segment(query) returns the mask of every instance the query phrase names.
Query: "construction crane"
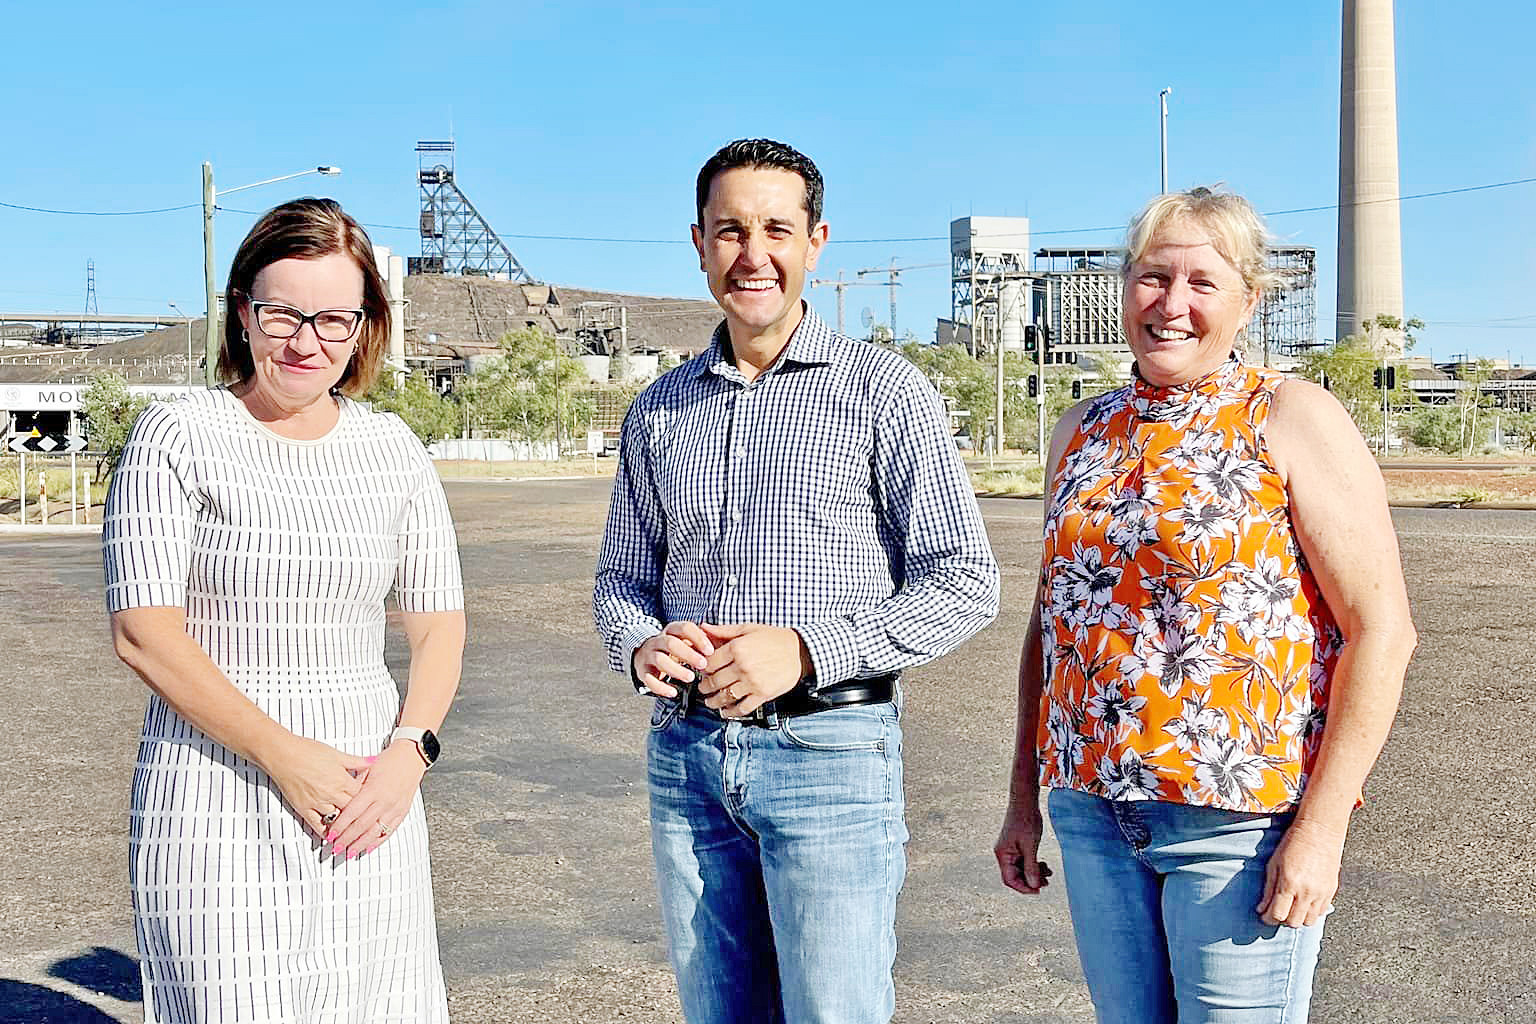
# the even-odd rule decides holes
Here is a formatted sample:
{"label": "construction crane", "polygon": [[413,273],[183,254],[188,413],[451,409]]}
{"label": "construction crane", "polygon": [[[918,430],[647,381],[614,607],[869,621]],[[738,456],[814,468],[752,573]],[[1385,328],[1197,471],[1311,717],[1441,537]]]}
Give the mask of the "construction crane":
{"label": "construction crane", "polygon": [[[887,275],[887,284],[890,290],[890,319],[891,341],[897,341],[896,324],[896,289],[900,286],[899,275],[907,271],[949,266],[948,262],[920,264],[898,267],[896,262],[897,258],[893,256],[889,267],[872,267],[856,271],[859,277],[869,274],[880,274]],[[879,282],[867,282],[878,284]]]}
{"label": "construction crane", "polygon": [[855,286],[879,286],[881,282],[865,281],[857,281],[849,282],[843,280],[843,271],[839,270],[837,280],[825,279],[813,279],[810,283],[813,288],[820,286],[834,286],[836,294],[836,329],[839,334],[846,335],[845,324],[845,288]]}
{"label": "construction crane", "polygon": [[857,274],[860,278],[867,274],[879,273],[888,275],[888,284],[890,291],[890,319],[889,326],[891,334],[891,342],[895,342],[897,338],[896,330],[897,326],[896,313],[896,289],[901,285],[898,279],[901,271],[897,268],[896,257],[893,257],[889,268],[876,267],[857,270]]}

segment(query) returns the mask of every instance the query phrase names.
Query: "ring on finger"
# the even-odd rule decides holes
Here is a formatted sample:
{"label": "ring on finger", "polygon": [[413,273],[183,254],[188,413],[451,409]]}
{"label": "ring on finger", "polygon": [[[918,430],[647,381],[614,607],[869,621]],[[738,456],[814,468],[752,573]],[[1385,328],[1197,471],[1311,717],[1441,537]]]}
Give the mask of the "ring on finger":
{"label": "ring on finger", "polygon": [[391,826],[381,822],[378,825],[379,833],[380,837],[386,837],[390,834],[392,830]]}
{"label": "ring on finger", "polygon": [[320,820],[323,825],[329,826],[337,819],[339,812],[337,811],[333,811],[326,814],[321,815]]}

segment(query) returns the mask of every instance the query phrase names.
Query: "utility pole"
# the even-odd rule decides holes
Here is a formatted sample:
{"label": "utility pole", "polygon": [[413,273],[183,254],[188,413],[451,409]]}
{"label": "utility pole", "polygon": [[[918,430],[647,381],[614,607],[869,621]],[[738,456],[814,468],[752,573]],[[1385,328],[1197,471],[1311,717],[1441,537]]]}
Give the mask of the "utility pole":
{"label": "utility pole", "polygon": [[1048,279],[1045,290],[1045,321],[1038,333],[1038,340],[1036,350],[1036,364],[1039,381],[1037,392],[1037,451],[1042,469],[1047,469],[1048,454],[1046,448],[1046,420],[1045,405],[1046,389],[1044,376],[1045,352],[1050,334],[1050,325],[1053,321],[1053,310],[1052,294]]}
{"label": "utility pole", "polygon": [[203,215],[205,279],[207,310],[207,329],[205,339],[205,381],[210,388],[217,383],[217,360],[220,348],[218,296],[216,288],[214,258],[214,221],[216,210],[216,200],[220,196],[313,173],[331,176],[341,173],[339,167],[324,165],[224,190],[221,194],[215,190],[211,162],[204,161],[202,171],[203,184],[202,203]]}
{"label": "utility pole", "polygon": [[1001,458],[1004,448],[1004,347],[1001,341],[1001,324],[1007,313],[1001,309],[1001,290],[999,300],[999,316],[997,320],[998,326],[994,333],[994,347],[996,351],[996,410],[995,455]]}
{"label": "utility pole", "polygon": [[1167,123],[1168,115],[1167,98],[1172,92],[1172,87],[1166,87],[1159,92],[1160,110],[1160,194],[1166,194],[1168,190],[1168,156]]}
{"label": "utility pole", "polygon": [[219,349],[219,326],[220,316],[215,278],[214,229],[215,203],[216,196],[211,162],[204,161],[202,168],[203,188],[202,192],[206,305],[207,309],[205,339],[205,384],[212,388],[217,382],[216,366]]}

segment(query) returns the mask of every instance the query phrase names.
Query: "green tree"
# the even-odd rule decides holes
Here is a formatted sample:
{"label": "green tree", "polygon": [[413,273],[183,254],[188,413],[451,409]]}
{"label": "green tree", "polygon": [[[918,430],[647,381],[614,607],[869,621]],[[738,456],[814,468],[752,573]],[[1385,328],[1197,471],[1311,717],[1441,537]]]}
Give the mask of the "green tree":
{"label": "green tree", "polygon": [[[1400,338],[1404,352],[1416,343],[1415,331],[1424,325],[1417,317],[1405,320],[1381,314],[1366,325],[1366,332],[1341,339],[1330,348],[1313,350],[1303,357],[1301,370],[1303,376],[1328,388],[1346,409],[1364,437],[1380,437],[1382,428],[1382,393],[1375,385],[1375,372],[1382,367],[1382,346]],[[1387,394],[1388,408],[1411,409],[1417,402],[1406,387],[1407,381],[1400,372],[1394,386]]]}
{"label": "green tree", "polygon": [[[1483,391],[1494,370],[1491,361],[1483,359],[1461,366],[1458,373],[1460,383],[1455,401],[1442,405],[1423,405],[1410,409],[1404,417],[1406,435],[1418,446],[1453,455],[1469,455],[1481,445],[1486,425],[1486,415],[1493,409],[1492,398]],[[1530,432],[1532,414],[1506,414],[1503,426],[1510,434],[1521,437],[1527,450],[1536,444]]]}
{"label": "green tree", "polygon": [[[970,434],[978,448],[990,433],[995,413],[996,398],[994,378],[995,371],[972,356],[960,345],[928,345],[909,343],[896,349],[915,365],[935,386],[951,410],[964,413]],[[1005,393],[1005,416],[1011,412]]]}
{"label": "green tree", "polygon": [[1526,452],[1536,451],[1536,412],[1504,412],[1503,428],[1507,437],[1519,440],[1520,448]]}
{"label": "green tree", "polygon": [[582,388],[586,378],[580,363],[560,350],[556,337],[537,327],[525,327],[502,336],[499,355],[484,369],[467,378],[462,390],[466,416],[474,428],[488,430],[499,435],[533,441],[557,441],[562,448],[591,422],[595,404],[589,391]]}
{"label": "green tree", "polygon": [[1457,393],[1456,407],[1462,425],[1461,438],[1461,452],[1463,456],[1469,455],[1481,444],[1482,432],[1486,424],[1482,422],[1482,415],[1492,408],[1491,397],[1484,393],[1484,386],[1494,373],[1493,363],[1487,359],[1479,359],[1471,363],[1462,365],[1458,374],[1462,384]]}
{"label": "green tree", "polygon": [[1407,411],[1402,420],[1404,434],[1415,446],[1454,455],[1461,450],[1465,419],[1455,405],[1437,405],[1421,404]]}
{"label": "green tree", "polygon": [[125,377],[108,371],[93,377],[81,398],[90,448],[97,453],[95,481],[99,483],[114,471],[121,457],[133,423],[150,401],[148,397],[130,395]]}
{"label": "green tree", "polygon": [[[992,434],[997,414],[996,356],[973,357],[960,345],[935,345],[910,342],[896,348],[926,375],[953,410],[965,412],[971,434],[978,447]],[[1030,453],[1038,448],[1037,403],[1028,393],[1028,379],[1041,373],[1032,353],[1004,352],[1004,390],[1003,395],[1004,443]],[[1037,387],[1044,387],[1047,433],[1062,413],[1077,401],[1071,394],[1071,381],[1077,374],[1071,366],[1046,366]],[[1115,370],[1106,365],[1094,367],[1098,383],[1082,391],[1085,397],[1117,386]]]}
{"label": "green tree", "polygon": [[424,444],[459,435],[462,425],[462,414],[459,406],[437,392],[421,373],[412,373],[398,383],[394,373],[386,371],[363,399],[376,409],[396,413]]}

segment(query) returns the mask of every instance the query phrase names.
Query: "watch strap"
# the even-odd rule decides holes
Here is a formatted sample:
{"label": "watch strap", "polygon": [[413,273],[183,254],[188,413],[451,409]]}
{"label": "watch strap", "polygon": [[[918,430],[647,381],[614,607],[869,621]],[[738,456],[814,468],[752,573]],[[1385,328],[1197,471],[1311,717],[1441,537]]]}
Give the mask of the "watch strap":
{"label": "watch strap", "polygon": [[[403,739],[412,742],[427,768],[431,768],[436,759],[435,754],[437,747],[436,742],[428,744],[428,737],[435,739],[435,735],[429,730],[417,727],[405,726],[398,726],[391,732],[390,743]],[[432,749],[429,754],[429,745]]]}

